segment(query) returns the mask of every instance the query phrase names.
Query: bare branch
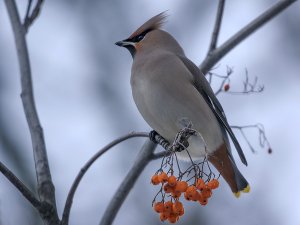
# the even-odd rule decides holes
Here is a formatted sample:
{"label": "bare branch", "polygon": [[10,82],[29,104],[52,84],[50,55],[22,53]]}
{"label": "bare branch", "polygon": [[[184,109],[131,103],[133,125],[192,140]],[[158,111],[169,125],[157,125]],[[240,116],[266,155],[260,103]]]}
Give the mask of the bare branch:
{"label": "bare branch", "polygon": [[247,94],[260,93],[265,90],[263,85],[258,85],[258,78],[256,75],[253,82],[252,83],[249,79],[248,69],[245,69],[245,79],[243,82],[243,90],[241,91],[231,91],[230,82],[230,77],[233,73],[233,69],[227,66],[227,70],[226,75],[220,75],[216,73],[210,72],[208,72],[208,79],[211,85],[214,77],[218,78],[222,80],[220,84],[218,89],[214,92],[216,96],[221,93],[232,94],[240,95]]}
{"label": "bare branch", "polygon": [[29,202],[39,211],[41,207],[41,205],[40,201],[36,198],[34,193],[30,191],[22,181],[17,177],[1,162],[0,163],[0,170],[3,175],[14,185]]}
{"label": "bare branch", "polygon": [[221,26],[221,24],[223,16],[224,8],[225,4],[225,0],[219,0],[218,8],[217,12],[216,19],[212,35],[211,40],[211,41],[208,52],[207,54],[208,54],[216,48],[218,38]]}
{"label": "bare branch", "polygon": [[233,70],[232,68],[227,66],[227,71],[225,76],[219,75],[215,73],[210,72],[208,73],[210,77],[210,85],[212,81],[212,76],[215,76],[222,79],[222,81],[219,87],[215,92],[215,94],[216,96],[222,92],[223,92],[224,86],[226,82],[228,83],[230,82],[230,78],[229,77],[233,74]]}
{"label": "bare branch", "polygon": [[83,166],[78,174],[75,179],[68,194],[64,209],[63,214],[61,225],[66,225],[68,224],[70,212],[74,196],[78,186],[80,182],[84,175],[93,163],[102,155],[114,146],[128,139],[136,137],[149,137],[149,134],[144,132],[134,132],[127,134],[113,141],[101,149]]}
{"label": "bare branch", "polygon": [[138,155],[135,160],[134,164],[126,176],[126,179],[123,180],[108,206],[105,211],[100,223],[100,225],[111,225],[121,206],[130,191],[134,185],[137,179],[151,159],[151,157],[156,146],[156,144],[150,140],[147,140],[144,144]]}
{"label": "bare branch", "polygon": [[160,151],[162,152],[155,153],[153,154],[151,159],[154,160],[161,158],[167,155],[165,151]]}
{"label": "bare branch", "polygon": [[262,124],[258,123],[258,124],[242,126],[231,126],[231,128],[236,129],[238,129],[241,133],[244,138],[250,149],[253,153],[256,153],[256,151],[248,139],[245,133],[244,132],[245,129],[253,128],[258,130],[259,134],[259,144],[261,148],[264,148],[266,145],[268,148],[268,153],[271,153],[272,151],[272,149],[268,140],[265,133],[264,127]]}
{"label": "bare branch", "polygon": [[25,32],[27,32],[29,28],[33,23],[38,16],[41,10],[42,5],[44,1],[45,0],[37,0],[37,2],[34,8],[30,14],[32,4],[32,0],[28,0],[28,3],[25,17],[23,27],[24,25]]}
{"label": "bare branch", "polygon": [[32,0],[28,0],[27,8],[25,17],[24,22],[25,25],[25,21],[30,17],[30,12],[32,4]]}
{"label": "bare branch", "polygon": [[224,56],[231,50],[235,47],[242,41],[254,32],[263,25],[285,9],[297,0],[280,0],[251,22],[235,34],[219,47],[212,51],[206,57],[199,67],[201,71],[205,74]]}
{"label": "bare branch", "polygon": [[262,85],[258,85],[257,83],[258,79],[257,75],[254,79],[253,83],[252,84],[249,80],[248,73],[246,73],[246,78],[244,82],[243,83],[244,87],[242,91],[225,91],[226,93],[231,94],[238,94],[236,95],[245,94],[249,94],[260,93],[264,91],[264,86]]}
{"label": "bare branch", "polygon": [[24,110],[31,136],[32,141],[34,158],[38,187],[38,192],[41,202],[46,202],[53,207],[53,218],[58,220],[56,209],[55,194],[54,185],[53,185],[48,162],[47,155],[43,133],[42,127],[41,127],[36,109],[34,100],[32,82],[30,65],[26,41],[25,38],[25,30],[20,21],[20,19],[15,2],[14,0],[5,0],[6,5],[11,22],[12,27],[14,34],[17,51],[18,58],[19,62],[21,79],[21,85],[22,91],[21,96]]}

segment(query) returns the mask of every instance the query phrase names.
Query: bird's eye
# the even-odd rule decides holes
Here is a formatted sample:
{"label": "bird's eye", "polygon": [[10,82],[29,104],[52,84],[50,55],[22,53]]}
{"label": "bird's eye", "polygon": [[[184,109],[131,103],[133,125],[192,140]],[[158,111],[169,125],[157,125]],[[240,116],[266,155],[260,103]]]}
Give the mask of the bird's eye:
{"label": "bird's eye", "polygon": [[136,37],[136,41],[138,42],[142,40],[144,37],[144,35],[140,35]]}

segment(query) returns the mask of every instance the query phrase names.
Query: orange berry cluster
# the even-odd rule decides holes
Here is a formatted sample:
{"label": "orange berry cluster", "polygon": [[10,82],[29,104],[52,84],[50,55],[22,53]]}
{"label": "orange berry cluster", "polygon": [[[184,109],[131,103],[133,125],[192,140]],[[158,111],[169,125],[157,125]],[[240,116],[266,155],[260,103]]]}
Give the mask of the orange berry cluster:
{"label": "orange berry cluster", "polygon": [[183,205],[180,201],[176,201],[173,203],[172,201],[171,201],[164,202],[156,202],[153,207],[156,212],[160,214],[160,220],[163,221],[167,220],[171,223],[175,223],[180,219],[178,218],[184,214],[184,210]]}
{"label": "orange berry cluster", "polygon": [[[195,178],[195,183],[191,185],[188,185],[188,182],[179,180],[173,175],[168,176],[165,172],[161,172],[152,176],[151,181],[152,185],[157,185],[161,184],[162,186],[161,193],[162,191],[163,200],[160,202],[155,202],[153,207],[156,212],[160,214],[160,220],[163,221],[167,220],[171,223],[175,223],[180,219],[178,218],[184,214],[184,208],[182,204],[179,200],[182,194],[184,194],[184,198],[189,201],[197,201],[203,206],[207,204],[209,199],[212,195],[212,190],[219,187],[219,183],[217,179],[210,180],[206,183],[202,178]],[[164,202],[164,198],[165,194],[169,194],[171,201]]]}

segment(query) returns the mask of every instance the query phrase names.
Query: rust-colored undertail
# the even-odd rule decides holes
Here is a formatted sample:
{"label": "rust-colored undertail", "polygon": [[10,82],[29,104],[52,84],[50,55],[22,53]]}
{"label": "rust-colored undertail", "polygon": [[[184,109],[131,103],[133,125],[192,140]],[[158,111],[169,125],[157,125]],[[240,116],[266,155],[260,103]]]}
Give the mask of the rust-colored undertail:
{"label": "rust-colored undertail", "polygon": [[229,185],[233,193],[237,193],[239,192],[235,175],[231,159],[229,157],[225,142],[214,152],[214,153],[208,156],[208,159],[221,174],[221,175]]}

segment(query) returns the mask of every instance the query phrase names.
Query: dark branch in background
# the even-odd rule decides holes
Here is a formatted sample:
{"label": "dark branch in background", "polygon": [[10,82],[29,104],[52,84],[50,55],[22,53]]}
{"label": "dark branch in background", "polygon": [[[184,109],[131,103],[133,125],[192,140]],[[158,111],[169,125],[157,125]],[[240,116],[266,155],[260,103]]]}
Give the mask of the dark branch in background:
{"label": "dark branch in background", "polygon": [[135,160],[134,164],[119,187],[114,195],[105,211],[100,223],[100,225],[111,225],[118,212],[120,208],[127,196],[130,191],[134,185],[139,176],[150,161],[154,150],[156,146],[157,145],[152,142],[153,141],[147,140],[144,144],[138,155]]}
{"label": "dark branch in background", "polygon": [[34,8],[31,13],[32,1],[33,0],[28,0],[28,3],[23,25],[26,33],[28,33],[27,32],[29,28],[33,23],[38,16],[41,10],[42,5],[44,1],[45,0],[37,0],[36,4]]}
{"label": "dark branch in background", "polygon": [[25,114],[31,135],[37,180],[39,197],[42,203],[45,202],[52,206],[51,215],[48,214],[49,218],[43,221],[47,224],[54,224],[58,221],[58,217],[56,209],[55,193],[48,162],[47,155],[43,133],[39,120],[35,105],[33,91],[30,64],[25,36],[25,31],[24,27],[21,23],[17,8],[14,0],[5,0],[8,13],[10,18],[15,40],[20,69],[21,81],[21,88],[22,90],[21,97]]}
{"label": "dark branch in background", "polygon": [[290,5],[296,1],[297,0],[280,0],[267,10],[247,25],[230,38],[224,43],[219,47],[209,53],[199,67],[201,71],[205,74],[223,57],[231,50],[235,47],[242,41],[245,39],[259,28],[285,9]]}
{"label": "dark branch in background", "polygon": [[221,26],[221,24],[223,16],[224,8],[225,4],[225,0],[219,0],[218,8],[216,18],[214,27],[211,39],[211,42],[208,51],[207,55],[208,54],[216,48],[218,38]]}
{"label": "dark branch in background", "polygon": [[133,132],[131,133],[123,136],[117,139],[116,139],[104,147],[100,150],[83,166],[78,174],[75,179],[68,194],[63,213],[62,222],[61,220],[61,225],[66,225],[68,224],[70,212],[74,196],[74,195],[79,184],[84,175],[93,163],[102,155],[114,146],[128,139],[136,137],[149,137],[149,134],[144,132]]}
{"label": "dark branch in background", "polygon": [[0,162],[0,170],[3,175],[13,184],[28,201],[39,211],[41,207],[41,203],[39,201],[35,196],[33,192],[32,192],[27,188],[25,184],[22,183],[19,178],[14,175],[4,164]]}
{"label": "dark branch in background", "polygon": [[253,128],[258,130],[259,134],[258,136],[259,140],[259,144],[261,148],[265,148],[267,145],[268,149],[268,153],[272,153],[272,149],[268,140],[265,133],[264,127],[261,123],[253,125],[239,126],[231,126],[231,128],[236,129],[238,129],[244,138],[252,152],[255,153],[256,153],[256,151],[253,146],[252,146],[245,133],[244,132],[245,129],[253,129]]}

